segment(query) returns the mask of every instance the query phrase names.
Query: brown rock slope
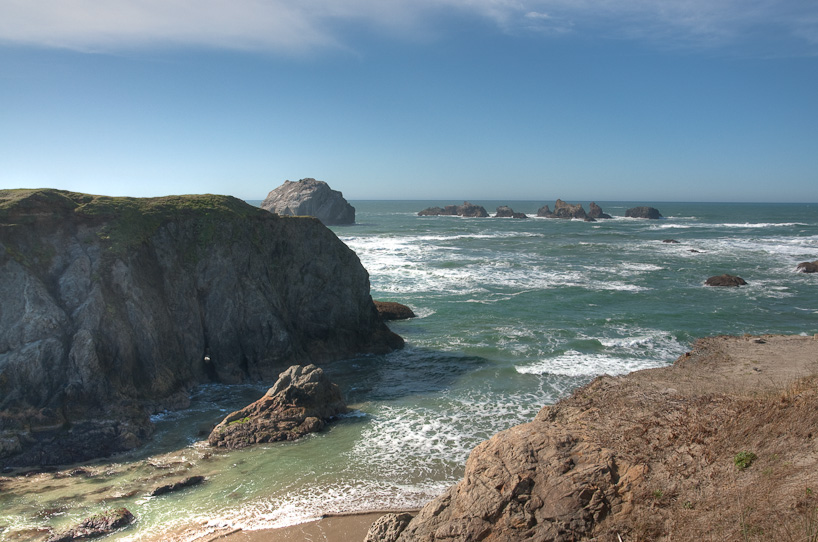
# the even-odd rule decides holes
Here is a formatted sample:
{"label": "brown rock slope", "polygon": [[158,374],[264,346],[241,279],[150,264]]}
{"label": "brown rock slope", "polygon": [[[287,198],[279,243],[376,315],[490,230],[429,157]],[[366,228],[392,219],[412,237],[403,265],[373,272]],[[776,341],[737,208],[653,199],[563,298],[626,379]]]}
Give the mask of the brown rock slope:
{"label": "brown rock slope", "polygon": [[817,540],[818,529],[818,339],[799,336],[721,337],[698,340],[691,351],[667,368],[641,371],[622,377],[601,377],[554,406],[545,407],[532,422],[504,431],[478,446],[468,459],[464,480],[428,504],[399,536],[399,541],[513,541],[517,540],[678,541]]}

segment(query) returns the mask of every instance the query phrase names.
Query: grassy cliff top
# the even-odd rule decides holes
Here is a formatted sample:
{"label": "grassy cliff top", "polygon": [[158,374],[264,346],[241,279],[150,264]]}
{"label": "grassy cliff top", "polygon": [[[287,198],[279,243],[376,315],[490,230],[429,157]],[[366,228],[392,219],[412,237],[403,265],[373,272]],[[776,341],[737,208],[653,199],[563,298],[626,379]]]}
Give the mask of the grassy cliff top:
{"label": "grassy cliff top", "polygon": [[170,217],[189,214],[210,213],[230,215],[242,218],[250,218],[266,212],[232,196],[214,195],[210,194],[169,196],[149,198],[115,197],[85,194],[53,189],[9,189],[0,191],[0,222],[19,222],[23,219],[48,214],[63,216],[72,213],[80,216],[106,218],[132,218],[137,215],[144,217]]}

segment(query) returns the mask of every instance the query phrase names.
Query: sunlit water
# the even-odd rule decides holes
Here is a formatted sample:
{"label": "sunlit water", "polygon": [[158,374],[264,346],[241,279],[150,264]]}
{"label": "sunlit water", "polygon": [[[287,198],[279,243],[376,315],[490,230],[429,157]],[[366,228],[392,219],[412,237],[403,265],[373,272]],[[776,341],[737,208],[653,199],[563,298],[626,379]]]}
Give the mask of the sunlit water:
{"label": "sunlit water", "polygon": [[[103,510],[124,505],[136,515],[138,523],[108,539],[139,540],[175,535],[183,539],[219,527],[263,528],[292,524],[328,513],[418,507],[460,478],[470,449],[496,432],[531,419],[539,409],[602,373],[616,374],[665,365],[684,353],[696,337],[718,334],[818,332],[818,276],[794,273],[797,262],[818,260],[818,205],[655,204],[668,219],[657,221],[617,218],[596,223],[542,219],[473,219],[415,216],[424,207],[455,202],[355,202],[358,225],[332,228],[357,254],[371,275],[373,298],[409,304],[420,317],[390,326],[407,340],[407,349],[384,356],[366,356],[325,366],[354,410],[321,433],[293,442],[230,452],[212,450],[202,442],[210,428],[226,414],[260,397],[272,382],[236,386],[210,385],[195,389],[190,410],[155,416],[157,432],[152,444],[136,453],[62,472],[3,478],[0,484],[0,540],[44,540],[44,528],[63,528]],[[205,484],[151,499],[145,495],[156,486],[199,473],[207,477]],[[707,276],[724,273],[739,274],[750,284],[735,290],[703,287]],[[490,212],[501,203],[532,215],[545,202],[481,202]],[[621,216],[630,204],[601,203],[606,213]]]}

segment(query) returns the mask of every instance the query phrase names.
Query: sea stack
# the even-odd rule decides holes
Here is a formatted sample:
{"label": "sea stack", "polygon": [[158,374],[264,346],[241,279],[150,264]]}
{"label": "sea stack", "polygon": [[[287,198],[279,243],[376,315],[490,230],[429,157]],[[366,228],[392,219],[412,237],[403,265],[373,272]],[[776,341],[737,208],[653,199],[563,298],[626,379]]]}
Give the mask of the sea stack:
{"label": "sea stack", "polygon": [[312,178],[306,178],[295,182],[287,180],[279,187],[271,191],[261,205],[261,208],[280,215],[297,216],[313,216],[326,225],[349,225],[355,223],[355,208],[346,201],[340,191],[332,190],[326,182],[316,180]]}

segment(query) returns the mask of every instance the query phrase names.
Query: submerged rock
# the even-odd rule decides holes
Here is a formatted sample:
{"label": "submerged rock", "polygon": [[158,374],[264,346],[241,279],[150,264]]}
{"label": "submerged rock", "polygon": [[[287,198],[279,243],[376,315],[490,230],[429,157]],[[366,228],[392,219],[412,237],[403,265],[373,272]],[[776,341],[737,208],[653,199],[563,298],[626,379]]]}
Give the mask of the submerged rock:
{"label": "submerged rock", "polygon": [[707,286],[730,287],[737,287],[748,284],[743,278],[734,275],[726,274],[716,276],[712,276],[706,279],[705,283]]}
{"label": "submerged rock", "polygon": [[229,196],[202,195],[153,198],[113,198],[53,190],[0,190],[0,467],[65,464],[135,448],[152,435],[149,413],[187,405],[189,388],[200,383],[272,379],[290,365],[342,359],[360,353],[384,353],[401,346],[403,341],[386,327],[371,300],[368,274],[353,251],[315,218],[280,217]]}
{"label": "submerged rock", "polygon": [[818,260],[811,262],[802,262],[797,265],[796,270],[803,273],[818,273]]}
{"label": "submerged rock", "polygon": [[295,182],[287,180],[279,187],[271,191],[261,205],[261,208],[280,215],[299,216],[313,216],[326,225],[347,225],[355,223],[355,208],[346,201],[340,191],[332,190],[326,182],[316,180],[312,178],[306,178]]}
{"label": "submerged rock", "polygon": [[54,535],[48,538],[47,542],[67,542],[95,538],[103,536],[128,525],[132,523],[135,519],[132,513],[126,508],[120,508],[115,510],[111,510],[102,514],[95,515],[86,519],[75,527],[65,532]]}
{"label": "submerged rock", "polygon": [[652,207],[646,206],[639,206],[626,210],[625,216],[631,218],[655,219],[659,219],[663,218],[660,212],[656,209]]}
{"label": "submerged rock", "polygon": [[213,429],[208,439],[209,445],[232,449],[241,448],[255,444],[297,439],[306,434],[321,430],[329,419],[346,412],[347,409],[337,385],[331,382],[321,369],[313,365],[291,367],[281,374],[277,382],[267,392],[264,397],[240,410],[232,413]]}
{"label": "submerged rock", "polygon": [[377,310],[383,320],[387,321],[408,319],[416,317],[415,313],[408,306],[395,302],[375,301],[374,302]]}
{"label": "submerged rock", "polygon": [[199,475],[189,477],[177,482],[156,487],[152,491],[147,494],[150,496],[158,496],[177,491],[189,487],[201,484],[205,481],[204,476],[197,476]]}

